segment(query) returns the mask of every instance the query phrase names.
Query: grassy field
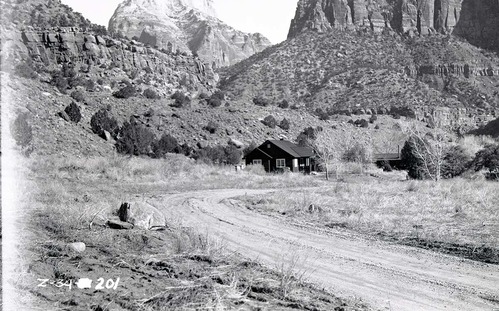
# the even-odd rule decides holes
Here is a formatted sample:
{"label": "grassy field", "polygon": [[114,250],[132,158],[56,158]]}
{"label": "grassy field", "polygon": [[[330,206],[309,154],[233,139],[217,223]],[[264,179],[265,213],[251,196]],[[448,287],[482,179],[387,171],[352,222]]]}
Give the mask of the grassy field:
{"label": "grassy field", "polygon": [[290,192],[285,190],[278,191],[269,196],[261,197],[240,197],[245,204],[266,213],[278,213],[294,221],[313,223],[342,230],[353,230],[371,236],[376,236],[406,244],[423,247],[488,262],[499,263],[499,183],[482,180],[470,180],[460,178],[438,182],[389,180],[385,178],[363,177],[358,176],[341,181],[333,181],[325,187]]}
{"label": "grassy field", "polygon": [[[306,284],[302,274],[296,270],[292,262],[284,262],[276,269],[272,270],[226,249],[223,242],[178,223],[169,223],[166,231],[114,230],[105,225],[106,219],[112,216],[121,203],[139,197],[159,193],[218,188],[280,188],[319,185],[323,182],[313,177],[293,174],[268,176],[257,170],[235,172],[233,167],[221,167],[198,164],[184,157],[172,156],[162,160],[118,157],[85,159],[45,157],[33,158],[26,165],[25,178],[31,189],[23,197],[20,210],[22,218],[17,230],[23,231],[23,243],[15,269],[17,274],[8,276],[19,298],[14,304],[17,309],[32,310],[223,310],[231,309],[268,310],[312,309],[317,310],[366,310],[366,306],[357,301],[346,301]],[[95,291],[75,289],[75,281],[81,278],[121,280],[116,290]],[[73,289],[38,286],[38,279],[73,281]],[[69,245],[76,242],[85,242],[86,250],[81,253],[70,250]]]}

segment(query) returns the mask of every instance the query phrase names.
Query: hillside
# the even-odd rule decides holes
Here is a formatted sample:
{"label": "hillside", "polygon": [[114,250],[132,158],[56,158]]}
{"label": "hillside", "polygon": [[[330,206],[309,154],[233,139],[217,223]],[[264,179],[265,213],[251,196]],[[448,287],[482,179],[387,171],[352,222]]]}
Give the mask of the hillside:
{"label": "hillside", "polygon": [[[416,115],[420,119],[428,121],[429,117],[440,119],[443,124],[455,126],[472,126],[494,116],[499,108],[499,58],[493,54],[479,49],[452,36],[435,35],[430,37],[405,38],[389,31],[379,34],[360,30],[354,31],[332,29],[324,34],[310,30],[222,71],[220,87],[233,97],[251,99],[257,96],[265,97],[276,104],[284,99],[306,107],[313,113],[319,108],[330,114],[347,113],[370,110],[381,113],[392,110],[413,110],[406,115]],[[447,115],[444,120],[440,115]]]}

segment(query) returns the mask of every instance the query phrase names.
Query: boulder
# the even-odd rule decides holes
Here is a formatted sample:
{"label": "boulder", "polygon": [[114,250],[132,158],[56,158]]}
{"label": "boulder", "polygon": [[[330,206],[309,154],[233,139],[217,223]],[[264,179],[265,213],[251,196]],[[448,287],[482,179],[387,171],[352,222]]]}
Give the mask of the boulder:
{"label": "boulder", "polygon": [[230,138],[229,142],[227,142],[231,145],[235,145],[234,146],[240,149],[244,147],[244,143],[240,141],[233,138]]}
{"label": "boulder", "polygon": [[104,130],[103,133],[103,138],[107,140],[105,141],[110,141],[112,140],[112,136],[111,135],[108,131]]}
{"label": "boulder", "polygon": [[136,227],[143,229],[148,230],[156,228],[163,228],[167,227],[167,223],[165,217],[160,211],[150,204],[146,202],[133,202],[129,203],[125,202],[120,207],[118,214],[120,221],[129,223]]}
{"label": "boulder", "polygon": [[81,242],[77,242],[75,243],[71,243],[67,245],[68,249],[75,252],[79,253],[83,253],[85,251],[86,247],[85,243]]}

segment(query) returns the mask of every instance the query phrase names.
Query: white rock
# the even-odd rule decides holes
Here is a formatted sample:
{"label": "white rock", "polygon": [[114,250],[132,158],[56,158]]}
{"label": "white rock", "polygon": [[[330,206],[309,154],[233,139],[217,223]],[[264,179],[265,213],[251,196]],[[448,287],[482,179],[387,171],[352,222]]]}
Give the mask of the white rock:
{"label": "white rock", "polygon": [[79,253],[81,253],[85,251],[86,247],[85,243],[81,242],[74,242],[76,243],[72,243],[68,244],[68,248],[73,251]]}

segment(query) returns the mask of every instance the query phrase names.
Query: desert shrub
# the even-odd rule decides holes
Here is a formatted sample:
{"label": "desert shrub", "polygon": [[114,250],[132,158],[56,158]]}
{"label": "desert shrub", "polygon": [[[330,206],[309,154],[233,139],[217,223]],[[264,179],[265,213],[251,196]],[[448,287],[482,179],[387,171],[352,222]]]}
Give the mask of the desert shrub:
{"label": "desert shrub", "polygon": [[201,100],[205,100],[210,98],[210,95],[206,94],[208,93],[203,92],[199,94],[198,98]]}
{"label": "desert shrub", "polygon": [[85,102],[85,98],[84,93],[78,90],[74,90],[76,91],[71,92],[70,96],[75,100],[78,102]]}
{"label": "desert shrub", "polygon": [[163,134],[161,138],[157,141],[153,143],[152,148],[153,153],[156,158],[160,158],[165,156],[165,154],[170,153],[182,153],[182,149],[179,145],[176,139],[172,136],[168,134]]}
{"label": "desert shrub", "polygon": [[230,145],[224,146],[218,145],[214,147],[208,147],[201,149],[197,150],[194,156],[195,159],[201,161],[208,163],[219,164],[237,164],[241,161],[242,153],[236,146]]}
{"label": "desert shrub", "polygon": [[367,128],[369,126],[369,122],[367,120],[363,119],[359,119],[355,121],[354,124],[355,125],[362,128]]}
{"label": "desert shrub", "polygon": [[32,128],[28,120],[29,118],[28,113],[21,113],[15,119],[11,126],[11,133],[17,145],[20,146],[24,155],[29,156],[33,150],[32,143],[33,137],[33,133]]}
{"label": "desert shrub", "polygon": [[265,107],[270,105],[270,101],[262,96],[258,96],[254,98],[253,97],[253,102],[255,105]]}
{"label": "desert shrub", "polygon": [[119,131],[119,127],[116,119],[108,115],[108,110],[104,109],[101,109],[95,113],[91,118],[90,124],[93,132],[101,137],[105,138],[104,131],[106,131],[110,133],[112,137],[116,138]]}
{"label": "desert shrub", "polygon": [[275,128],[277,124],[277,122],[275,118],[271,115],[270,115],[266,117],[262,121],[263,124],[271,128]]}
{"label": "desert shrub", "polygon": [[173,104],[170,106],[178,108],[186,107],[190,106],[191,102],[191,99],[180,91],[176,91],[170,98],[175,100]]}
{"label": "desert shrub", "polygon": [[154,89],[150,88],[147,89],[143,91],[143,93],[144,96],[149,99],[159,99],[160,97]]}
{"label": "desert shrub", "polygon": [[284,99],[284,100],[281,101],[278,105],[279,108],[285,109],[289,108],[289,103],[288,101]]}
{"label": "desert shrub", "polygon": [[329,120],[329,114],[321,108],[317,108],[315,112],[317,116],[318,116],[320,120],[326,121]]}
{"label": "desert shrub", "polygon": [[370,117],[369,122],[369,123],[373,124],[376,120],[377,121],[378,118],[377,115],[374,114]]}
{"label": "desert shrub", "polygon": [[221,106],[225,98],[225,94],[221,91],[217,91],[212,94],[212,95],[208,100],[208,104],[213,107],[217,107]]}
{"label": "desert shrub", "polygon": [[135,96],[137,92],[135,88],[135,87],[130,84],[113,93],[113,96],[117,98],[121,98],[124,99],[129,98]]}
{"label": "desert shrub", "polygon": [[212,134],[213,134],[218,130],[219,126],[216,122],[212,121],[209,121],[207,125],[203,128],[206,130]]}
{"label": "desert shrub", "polygon": [[307,127],[298,135],[297,140],[298,144],[304,146],[302,145],[307,145],[308,143],[317,139],[317,133],[320,131],[317,129],[312,128],[314,127]]}
{"label": "desert shrub", "polygon": [[290,125],[289,121],[285,118],[279,123],[279,127],[283,129],[284,130],[288,130],[290,129]]}
{"label": "desert shrub", "polygon": [[444,158],[444,162],[442,166],[442,170],[441,172],[443,178],[451,178],[459,176],[467,170],[471,158],[466,154],[466,151],[462,147],[458,146],[452,146],[447,152]]}
{"label": "desert shrub", "polygon": [[349,162],[353,162],[366,164],[371,162],[372,160],[372,154],[371,150],[367,147],[359,143],[357,143],[352,147],[346,150],[342,156],[342,160]]}
{"label": "desert shrub", "polygon": [[77,123],[81,120],[82,117],[80,108],[79,107],[75,102],[73,102],[64,109],[66,110],[64,110],[69,117],[72,122]]}
{"label": "desert shrub", "polygon": [[378,123],[375,127],[376,130],[380,129],[380,127]]}
{"label": "desert shrub", "polygon": [[64,78],[60,72],[57,72],[52,74],[51,83],[53,85],[62,93],[65,94],[69,86],[67,79],[65,77]]}
{"label": "desert shrub", "polygon": [[134,155],[149,155],[151,152],[151,148],[153,143],[155,139],[154,134],[148,129],[135,122],[132,118],[129,122],[125,122],[120,129],[115,146],[118,153]]}
{"label": "desert shrub", "polygon": [[475,171],[479,171],[483,169],[488,169],[488,173],[486,175],[487,179],[495,180],[499,180],[499,144],[489,144],[481,150],[477,152],[471,164],[471,166]]}

